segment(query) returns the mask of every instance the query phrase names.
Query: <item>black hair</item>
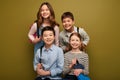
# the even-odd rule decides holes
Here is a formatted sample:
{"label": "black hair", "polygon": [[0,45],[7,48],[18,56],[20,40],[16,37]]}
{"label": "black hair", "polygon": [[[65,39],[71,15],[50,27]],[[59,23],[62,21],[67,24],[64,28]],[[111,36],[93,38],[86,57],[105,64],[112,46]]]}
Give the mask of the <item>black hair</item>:
{"label": "black hair", "polygon": [[42,29],[41,34],[43,37],[43,32],[46,31],[52,31],[55,37],[55,31],[53,27],[50,26],[46,26]]}
{"label": "black hair", "polygon": [[70,12],[64,12],[61,17],[61,21],[65,18],[71,18],[74,22],[74,17],[72,13]]}

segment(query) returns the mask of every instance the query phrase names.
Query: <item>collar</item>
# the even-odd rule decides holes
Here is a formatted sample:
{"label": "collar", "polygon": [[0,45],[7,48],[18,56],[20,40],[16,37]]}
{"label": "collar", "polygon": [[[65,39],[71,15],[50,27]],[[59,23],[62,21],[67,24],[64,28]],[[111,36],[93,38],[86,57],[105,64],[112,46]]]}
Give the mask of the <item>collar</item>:
{"label": "collar", "polygon": [[43,47],[43,51],[50,51],[48,50],[53,51],[54,50],[54,46],[56,45],[52,44],[50,48],[45,48],[45,46]]}
{"label": "collar", "polygon": [[[69,32],[64,29],[64,33],[66,37],[69,37],[71,33],[72,32]],[[77,27],[76,26],[73,26],[74,28],[75,33],[77,31]]]}

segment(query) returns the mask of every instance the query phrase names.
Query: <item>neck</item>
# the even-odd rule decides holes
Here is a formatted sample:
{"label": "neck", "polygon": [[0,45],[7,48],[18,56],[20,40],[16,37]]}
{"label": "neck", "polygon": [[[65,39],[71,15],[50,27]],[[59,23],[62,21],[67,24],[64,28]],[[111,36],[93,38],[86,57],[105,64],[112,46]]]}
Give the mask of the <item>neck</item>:
{"label": "neck", "polygon": [[74,31],[74,27],[73,27],[69,29],[68,32],[72,33]]}
{"label": "neck", "polygon": [[46,43],[45,48],[48,49],[52,46],[51,44],[49,45],[48,46]]}
{"label": "neck", "polygon": [[47,19],[44,19],[44,23],[49,23],[49,19],[45,18]]}
{"label": "neck", "polygon": [[80,52],[80,49],[78,48],[70,50],[73,52]]}

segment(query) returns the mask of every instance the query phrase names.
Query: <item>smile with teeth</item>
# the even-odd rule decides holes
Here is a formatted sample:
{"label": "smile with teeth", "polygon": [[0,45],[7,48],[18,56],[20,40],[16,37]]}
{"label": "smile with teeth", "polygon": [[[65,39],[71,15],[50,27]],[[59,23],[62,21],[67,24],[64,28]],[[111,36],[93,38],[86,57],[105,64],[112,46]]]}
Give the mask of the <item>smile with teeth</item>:
{"label": "smile with teeth", "polygon": [[46,40],[47,42],[51,42],[53,40]]}
{"label": "smile with teeth", "polygon": [[74,44],[71,45],[73,46],[78,46],[78,45],[74,43]]}
{"label": "smile with teeth", "polygon": [[49,14],[43,14],[43,16],[47,16]]}

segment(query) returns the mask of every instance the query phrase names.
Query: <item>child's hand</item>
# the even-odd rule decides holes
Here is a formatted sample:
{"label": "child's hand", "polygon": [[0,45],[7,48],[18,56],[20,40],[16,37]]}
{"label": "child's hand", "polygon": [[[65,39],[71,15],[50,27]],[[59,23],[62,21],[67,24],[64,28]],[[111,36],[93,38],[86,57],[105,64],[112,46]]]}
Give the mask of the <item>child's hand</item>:
{"label": "child's hand", "polygon": [[50,75],[50,71],[46,71],[42,69],[38,69],[37,71],[37,75],[38,74],[42,76],[45,76]]}
{"label": "child's hand", "polygon": [[37,35],[33,41],[31,41],[35,44],[38,43],[41,39],[41,37],[38,38]]}
{"label": "child's hand", "polygon": [[73,60],[72,58],[71,65],[70,63],[69,68],[72,68],[76,63],[77,59],[75,57]]}
{"label": "child's hand", "polygon": [[77,60],[75,57],[73,60],[72,58],[72,65],[75,65]]}
{"label": "child's hand", "polygon": [[42,64],[38,63],[37,65],[37,69],[42,69],[42,67],[43,69]]}
{"label": "child's hand", "polygon": [[79,76],[79,74],[80,74],[84,71],[81,69],[74,69],[74,75]]}

